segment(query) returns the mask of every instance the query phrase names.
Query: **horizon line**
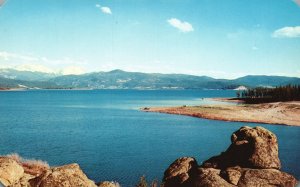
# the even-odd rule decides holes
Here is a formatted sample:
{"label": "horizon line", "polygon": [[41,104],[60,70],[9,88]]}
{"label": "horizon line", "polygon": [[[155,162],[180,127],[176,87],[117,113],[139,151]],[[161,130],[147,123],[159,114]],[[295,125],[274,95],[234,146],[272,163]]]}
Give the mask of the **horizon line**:
{"label": "horizon line", "polygon": [[247,74],[239,76],[237,76],[234,78],[220,78],[203,74],[199,74],[183,73],[170,72],[166,73],[160,72],[151,72],[137,71],[125,70],[117,68],[116,69],[106,70],[99,70],[86,72],[79,74],[62,74],[62,72],[61,71],[55,72],[46,72],[34,70],[35,71],[29,70],[20,70],[13,68],[1,68],[0,66],[0,70],[12,70],[22,72],[42,73],[47,74],[53,74],[59,76],[77,76],[95,73],[107,73],[115,71],[120,71],[130,73],[135,73],[152,74],[171,75],[183,75],[201,77],[207,77],[215,79],[220,80],[220,79],[233,80],[244,77],[249,76],[255,76],[280,77],[299,78],[300,78],[300,75],[299,77],[297,76],[281,75],[277,74]]}

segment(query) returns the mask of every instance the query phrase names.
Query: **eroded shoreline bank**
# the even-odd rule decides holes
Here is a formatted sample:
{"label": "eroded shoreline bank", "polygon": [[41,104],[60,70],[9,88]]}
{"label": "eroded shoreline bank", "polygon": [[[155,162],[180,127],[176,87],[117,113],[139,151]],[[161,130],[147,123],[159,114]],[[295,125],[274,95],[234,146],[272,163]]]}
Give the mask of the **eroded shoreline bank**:
{"label": "eroded shoreline bank", "polygon": [[225,104],[211,105],[187,106],[169,107],[146,107],[141,109],[142,111],[149,112],[155,112],[171,114],[183,115],[207,119],[227,121],[246,122],[256,123],[275,124],[281,125],[300,126],[300,101],[293,101],[291,102],[277,102],[273,103],[253,104],[249,104],[229,105]]}

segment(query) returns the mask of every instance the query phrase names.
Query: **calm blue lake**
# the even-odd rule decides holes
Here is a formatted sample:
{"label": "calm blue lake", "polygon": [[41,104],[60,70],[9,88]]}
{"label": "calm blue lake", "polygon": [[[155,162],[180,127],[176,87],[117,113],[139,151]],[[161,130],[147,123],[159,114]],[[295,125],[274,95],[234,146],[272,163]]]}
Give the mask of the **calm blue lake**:
{"label": "calm blue lake", "polygon": [[41,90],[37,91],[20,91],[0,92],[0,154],[19,153],[22,157],[46,160],[51,166],[77,162],[88,176],[95,181],[112,180],[120,182],[122,186],[134,186],[141,175],[145,175],[149,180],[156,179],[161,180],[164,171],[176,158],[184,156],[195,156],[199,163],[204,160],[225,150],[229,146],[231,133],[244,125],[253,126],[260,125],[274,132],[279,140],[280,157],[284,170],[300,178],[300,128],[285,126],[216,121],[183,116],[140,112],[139,107],[150,106],[193,105],[210,103],[202,98],[215,97],[230,97],[235,96],[235,91],[213,90],[165,90],[161,91],[153,90],[146,91],[130,90],[84,90],[80,91],[48,90]]}

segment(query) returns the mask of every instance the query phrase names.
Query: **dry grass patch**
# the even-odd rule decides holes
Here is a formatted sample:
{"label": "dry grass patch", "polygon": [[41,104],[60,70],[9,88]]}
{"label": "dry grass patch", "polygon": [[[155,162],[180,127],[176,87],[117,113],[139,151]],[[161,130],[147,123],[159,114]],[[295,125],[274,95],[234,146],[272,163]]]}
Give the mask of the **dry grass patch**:
{"label": "dry grass patch", "polygon": [[20,164],[23,168],[25,173],[32,175],[38,176],[39,175],[46,171],[46,170],[50,168],[49,164],[46,162],[41,160],[29,159],[25,159],[23,158],[19,155],[17,153],[13,153],[5,156],[14,160]]}

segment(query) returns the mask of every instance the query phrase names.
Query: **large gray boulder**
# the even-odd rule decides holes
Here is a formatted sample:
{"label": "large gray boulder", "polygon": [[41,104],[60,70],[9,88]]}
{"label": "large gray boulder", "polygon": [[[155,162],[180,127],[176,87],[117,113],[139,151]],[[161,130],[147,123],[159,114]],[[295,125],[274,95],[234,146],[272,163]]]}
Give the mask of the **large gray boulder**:
{"label": "large gray boulder", "polygon": [[165,172],[163,180],[166,187],[232,187],[236,186],[241,187],[254,187],[258,186],[271,187],[293,187],[297,185],[297,180],[291,175],[279,170],[281,166],[278,156],[278,145],[276,136],[271,132],[264,128],[260,127],[243,127],[232,134],[231,139],[232,143],[226,151],[205,161],[201,166],[198,166],[196,160],[190,157],[184,157],[174,161]]}
{"label": "large gray boulder", "polygon": [[273,187],[293,187],[297,185],[297,180],[291,175],[281,171],[274,169],[243,169],[241,176],[237,185],[237,186],[242,187],[256,186]]}
{"label": "large gray boulder", "polygon": [[198,169],[194,177],[194,178],[191,179],[189,186],[192,187],[213,187],[211,186],[218,187],[235,187],[223,178],[221,176],[221,170],[216,169],[212,168],[198,168]]}
{"label": "large gray boulder", "polygon": [[219,155],[211,158],[203,163],[202,167],[210,167],[222,169],[229,167],[237,166],[251,168],[272,169],[281,169],[281,164],[278,155],[278,144],[276,135],[266,129],[262,127],[256,127],[252,128],[246,126],[241,128],[237,131],[232,134],[231,139],[231,144],[227,150]]}
{"label": "large gray boulder", "polygon": [[198,166],[198,165],[195,159],[191,157],[183,157],[174,161],[168,168],[164,173],[164,187],[171,187],[175,186],[179,184],[182,185],[187,183],[191,176],[191,174],[195,172]]}

